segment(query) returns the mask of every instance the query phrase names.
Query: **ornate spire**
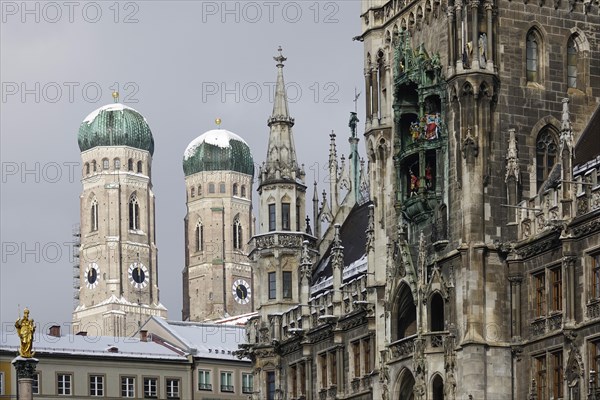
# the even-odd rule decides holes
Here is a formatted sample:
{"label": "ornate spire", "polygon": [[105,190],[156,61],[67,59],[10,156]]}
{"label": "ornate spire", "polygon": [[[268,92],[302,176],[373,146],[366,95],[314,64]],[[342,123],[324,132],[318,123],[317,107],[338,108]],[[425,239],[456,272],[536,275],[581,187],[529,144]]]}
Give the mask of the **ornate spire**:
{"label": "ornate spire", "polygon": [[269,127],[274,123],[279,122],[289,124],[290,128],[294,123],[294,119],[289,116],[288,103],[283,74],[283,70],[284,64],[282,63],[288,59],[282,55],[282,49],[280,45],[278,49],[280,55],[273,57],[277,64],[278,74],[276,83],[275,96],[272,115],[268,122]]}
{"label": "ornate spire", "polygon": [[509,177],[514,177],[516,182],[519,182],[520,171],[518,155],[517,142],[515,133],[515,129],[509,129],[508,148],[506,158],[507,161],[506,168],[505,182],[508,182]]}
{"label": "ornate spire", "polygon": [[292,131],[291,129],[294,124],[294,119],[289,116],[288,104],[283,75],[283,63],[286,59],[281,52],[281,47],[279,47],[279,55],[274,57],[278,71],[274,102],[272,115],[268,120],[268,125],[270,129],[267,158],[265,169],[263,171],[261,185],[270,180],[284,180],[296,182],[298,179],[303,180],[303,172],[299,169],[296,157],[295,148]]}

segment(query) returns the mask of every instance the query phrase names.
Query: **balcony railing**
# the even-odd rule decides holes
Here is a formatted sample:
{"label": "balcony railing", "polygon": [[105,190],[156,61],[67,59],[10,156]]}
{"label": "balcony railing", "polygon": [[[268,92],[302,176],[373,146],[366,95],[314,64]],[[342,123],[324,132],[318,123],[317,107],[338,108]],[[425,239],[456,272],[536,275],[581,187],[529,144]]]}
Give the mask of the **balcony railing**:
{"label": "balcony railing", "polygon": [[417,335],[414,335],[398,340],[390,344],[389,348],[391,352],[392,359],[396,359],[403,358],[408,356],[414,352],[414,341]]}
{"label": "balcony railing", "polygon": [[250,394],[253,393],[253,387],[251,386],[243,386],[242,389],[242,393],[246,394]]}
{"label": "balcony railing", "polygon": [[221,392],[234,392],[234,386],[230,385],[221,385]]}
{"label": "balcony railing", "polygon": [[212,389],[212,384],[202,383],[201,382],[198,386],[198,389],[202,391],[211,391]]}

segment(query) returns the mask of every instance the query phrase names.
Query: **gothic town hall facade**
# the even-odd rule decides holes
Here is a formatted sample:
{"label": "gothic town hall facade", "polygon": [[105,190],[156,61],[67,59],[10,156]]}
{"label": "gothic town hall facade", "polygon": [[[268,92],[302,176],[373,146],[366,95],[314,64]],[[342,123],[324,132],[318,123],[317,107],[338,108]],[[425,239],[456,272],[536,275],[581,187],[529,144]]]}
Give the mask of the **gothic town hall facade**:
{"label": "gothic town hall facade", "polygon": [[[296,123],[287,104],[283,82],[284,56],[276,57],[278,76],[275,105],[269,121],[270,137],[266,160],[258,173],[259,216],[249,252],[253,265],[256,316],[247,322],[248,342],[239,353],[252,358],[255,376],[255,399],[489,399],[596,399],[599,393],[600,345],[600,22],[598,0],[414,0],[362,0],[361,34],[354,39],[364,44],[365,101],[364,136],[359,139],[357,115],[352,112],[345,159],[338,156],[339,139],[330,135],[329,187],[311,189],[299,164],[302,155],[295,152],[292,128]],[[304,219],[307,193],[313,191],[312,201],[315,211],[310,220]],[[367,158],[361,161],[357,150],[362,139]]]}

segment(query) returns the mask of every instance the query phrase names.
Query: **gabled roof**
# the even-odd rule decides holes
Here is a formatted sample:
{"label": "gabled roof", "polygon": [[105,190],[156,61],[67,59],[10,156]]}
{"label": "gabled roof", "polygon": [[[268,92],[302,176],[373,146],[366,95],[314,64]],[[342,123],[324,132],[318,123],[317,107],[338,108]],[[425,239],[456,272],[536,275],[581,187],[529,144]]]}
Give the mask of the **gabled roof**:
{"label": "gabled roof", "polygon": [[600,154],[600,106],[598,106],[589,121],[586,127],[583,131],[575,147],[575,156],[574,165],[582,164],[595,158]]}
{"label": "gabled roof", "polygon": [[[88,357],[106,357],[163,360],[186,361],[186,356],[174,350],[156,343],[142,341],[138,338],[131,337],[87,336],[68,334],[59,337],[37,332],[34,335],[33,349],[37,355],[53,355],[62,356],[66,355]],[[17,333],[13,331],[1,331],[0,350],[17,353],[20,343]]]}
{"label": "gabled roof", "polygon": [[198,358],[240,361],[234,353],[239,349],[239,344],[246,344],[246,336],[245,327],[241,326],[222,324],[215,324],[179,321],[167,321],[156,317],[152,317],[142,326],[141,330],[147,330],[153,341],[157,338]]}
{"label": "gabled roof", "polygon": [[[344,281],[349,280],[357,274],[347,273],[355,267],[366,266],[366,231],[368,224],[370,201],[361,205],[355,205],[346,218],[340,228],[340,233],[341,243],[344,248],[344,272],[343,277]],[[326,251],[317,263],[313,273],[313,292],[316,286],[321,287],[320,283],[324,282],[332,276],[332,263],[331,256],[332,244],[330,244]],[[359,268],[357,271],[363,269]]]}

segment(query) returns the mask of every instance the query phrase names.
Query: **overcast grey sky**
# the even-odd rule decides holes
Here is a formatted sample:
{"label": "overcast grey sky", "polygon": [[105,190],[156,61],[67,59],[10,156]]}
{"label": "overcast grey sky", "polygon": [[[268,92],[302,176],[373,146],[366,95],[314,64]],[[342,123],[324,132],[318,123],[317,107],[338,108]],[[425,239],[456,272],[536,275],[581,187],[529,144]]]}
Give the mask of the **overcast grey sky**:
{"label": "overcast grey sky", "polygon": [[[147,119],[154,135],[153,182],[156,199],[157,236],[160,297],[171,319],[181,319],[182,291],[181,273],[184,263],[183,220],[185,213],[184,177],[181,162],[185,148],[192,139],[214,127],[214,118],[221,117],[222,127],[240,135],[250,144],[256,164],[264,161],[269,130],[266,123],[272,107],[270,94],[276,77],[275,56],[279,44],[288,60],[284,71],[290,99],[290,112],[296,120],[294,131],[299,162],[306,165],[308,184],[318,175],[320,192],[325,188],[329,133],[334,129],[338,136],[338,154],[348,154],[348,121],[355,89],[363,90],[363,45],[351,39],[360,33],[360,1],[243,1],[193,1],[1,2],[0,59],[2,89],[1,110],[1,160],[2,164],[1,219],[0,321],[13,325],[19,307],[30,306],[34,318],[43,325],[70,323],[73,306],[73,274],[69,245],[72,226],[78,223],[81,165],[76,133],[82,120],[93,110],[112,101],[111,92],[118,87],[122,102],[140,111]],[[358,110],[362,120],[364,98],[360,96]],[[312,198],[312,186],[307,198]]]}

